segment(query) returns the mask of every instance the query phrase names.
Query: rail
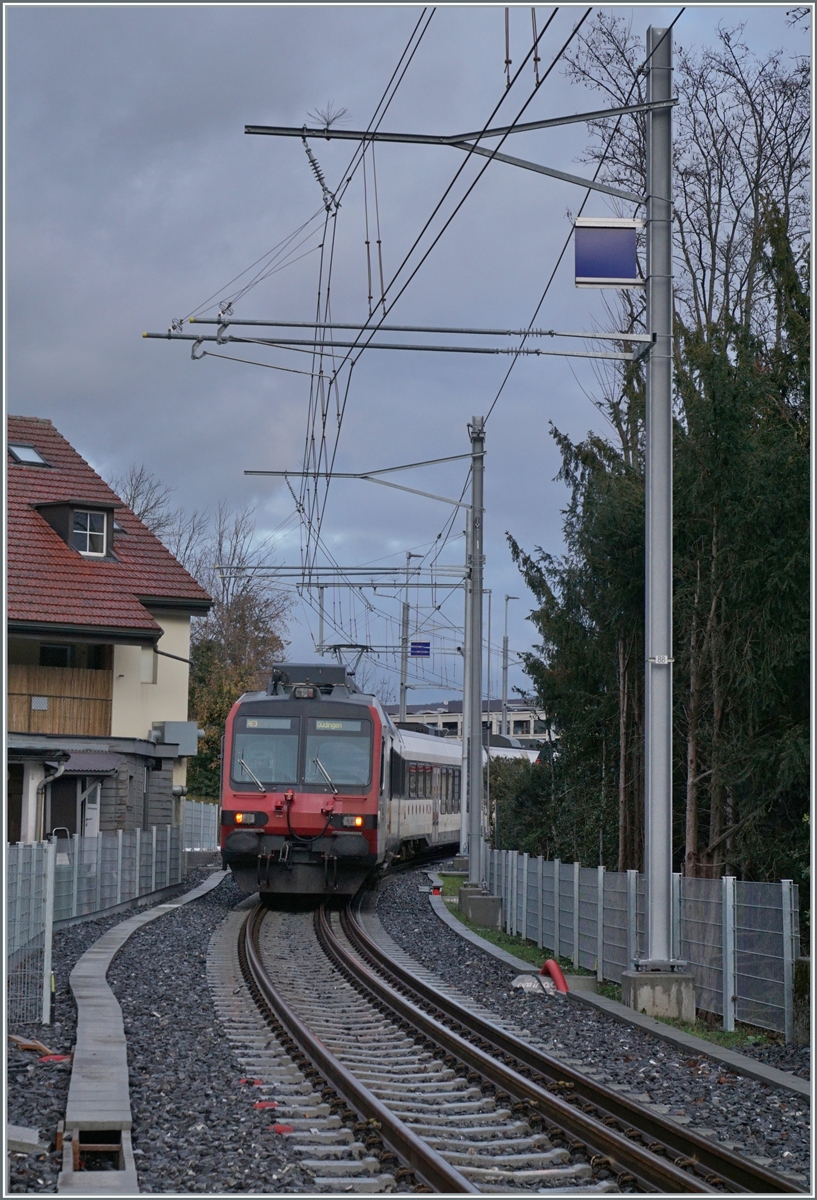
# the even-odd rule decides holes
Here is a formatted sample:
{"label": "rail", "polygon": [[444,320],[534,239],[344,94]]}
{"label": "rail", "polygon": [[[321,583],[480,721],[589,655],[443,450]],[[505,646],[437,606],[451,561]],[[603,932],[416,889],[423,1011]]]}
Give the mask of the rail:
{"label": "rail", "polygon": [[[500,1056],[517,1077],[506,1076],[498,1086],[535,1104],[539,1110],[570,1130],[596,1150],[626,1166],[636,1178],[663,1191],[709,1191],[712,1185],[733,1192],[797,1194],[803,1190],[784,1178],[666,1120],[646,1112],[617,1093],[489,1023],[392,961],[363,929],[353,912],[347,910],[342,917],[344,932],[359,954],[390,982],[369,971],[363,979],[368,989],[393,1008],[398,990],[412,998],[400,997],[400,1015],[414,1022],[416,1016],[426,1032],[437,1039],[436,1029],[444,1028],[428,1009],[456,1022],[461,1034],[449,1035],[449,1048],[461,1058],[462,1043],[469,1047],[474,1068],[481,1071],[491,1060],[485,1050],[463,1040],[472,1036],[493,1055]],[[328,929],[323,933],[336,963],[344,962],[347,972],[360,971]],[[581,1114],[547,1090],[553,1087],[583,1106]],[[544,1088],[524,1078],[520,1072],[532,1072],[546,1081]],[[589,1125],[587,1107],[591,1105],[597,1116]],[[631,1138],[638,1137],[649,1149],[635,1146]],[[704,1177],[697,1180],[691,1171]]]}

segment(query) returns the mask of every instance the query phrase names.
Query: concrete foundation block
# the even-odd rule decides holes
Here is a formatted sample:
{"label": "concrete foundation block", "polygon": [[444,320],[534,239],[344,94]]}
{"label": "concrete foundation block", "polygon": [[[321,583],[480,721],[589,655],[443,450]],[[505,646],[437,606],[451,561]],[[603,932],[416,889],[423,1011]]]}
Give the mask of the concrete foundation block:
{"label": "concrete foundation block", "polygon": [[792,1042],[796,1045],[807,1045],[810,1041],[810,959],[806,957],[801,957],[796,960],[794,970],[793,1021]]}
{"label": "concrete foundation block", "polygon": [[459,910],[467,914],[466,909],[467,902],[475,895],[486,895],[485,891],[479,884],[469,884],[465,883],[459,888],[458,895],[458,906]]}
{"label": "concrete foundation block", "polygon": [[565,981],[568,986],[570,992],[597,993],[598,987],[598,982],[595,976],[589,975],[581,975],[565,974]]}
{"label": "concrete foundation block", "polygon": [[501,897],[484,894],[474,894],[466,898],[464,910],[465,915],[471,922],[485,928],[497,930],[502,929],[502,901]]}
{"label": "concrete foundation block", "polygon": [[695,1022],[696,1012],[694,986],[694,978],[690,973],[667,971],[625,971],[622,975],[622,1004],[654,1018],[678,1019],[691,1024]]}
{"label": "concrete foundation block", "polygon": [[469,857],[466,855],[455,855],[452,866],[452,871],[456,872],[469,870]]}

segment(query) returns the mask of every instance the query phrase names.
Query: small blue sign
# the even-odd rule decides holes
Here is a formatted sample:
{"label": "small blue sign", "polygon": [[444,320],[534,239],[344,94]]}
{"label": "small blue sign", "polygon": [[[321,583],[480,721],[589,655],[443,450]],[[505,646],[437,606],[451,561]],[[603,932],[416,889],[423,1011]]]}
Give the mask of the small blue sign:
{"label": "small blue sign", "polygon": [[611,218],[609,225],[601,219],[579,219],[576,223],[574,234],[575,256],[575,281],[577,286],[612,287],[624,287],[643,286],[644,280],[639,274],[636,250],[637,224]]}
{"label": "small blue sign", "polygon": [[410,657],[430,657],[430,642],[420,642],[412,641],[410,647]]}

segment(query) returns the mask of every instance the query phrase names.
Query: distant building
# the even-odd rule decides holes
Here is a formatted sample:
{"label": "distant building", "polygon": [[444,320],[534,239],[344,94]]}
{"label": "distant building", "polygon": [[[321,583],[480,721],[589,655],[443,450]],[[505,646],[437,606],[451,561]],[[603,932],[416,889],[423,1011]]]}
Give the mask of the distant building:
{"label": "distant building", "polygon": [[100,831],[179,823],[188,757],[197,753],[197,730],[187,713],[191,616],[208,612],[211,602],[205,591],[47,420],[28,417],[8,418],[8,534],[7,538],[8,634],[8,774],[7,809],[9,841],[37,841],[56,829],[93,837]]}
{"label": "distant building", "polygon": [[[527,702],[518,699],[508,700],[509,735],[528,748],[537,748],[547,740],[548,723],[544,710],[530,706]],[[407,705],[407,719],[443,731],[446,736],[462,738],[462,700],[428,705]],[[488,701],[483,701],[483,729],[495,736],[505,731],[501,729],[502,709],[501,700],[491,699],[489,715]],[[394,719],[399,714],[399,705],[386,705],[386,710]]]}

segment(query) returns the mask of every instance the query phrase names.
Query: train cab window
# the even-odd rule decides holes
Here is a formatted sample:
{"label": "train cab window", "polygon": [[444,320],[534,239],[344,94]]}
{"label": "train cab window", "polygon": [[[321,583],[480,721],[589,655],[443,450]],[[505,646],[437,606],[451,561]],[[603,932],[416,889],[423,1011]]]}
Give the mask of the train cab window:
{"label": "train cab window", "polygon": [[237,717],[235,724],[234,749],[230,776],[235,784],[257,790],[257,782],[270,785],[294,785],[298,777],[299,717]]}
{"label": "train cab window", "polygon": [[327,774],[335,786],[367,787],[371,779],[372,749],[372,724],[367,719],[309,718],[307,724],[305,775],[305,782],[309,784],[322,784],[328,787]]}
{"label": "train cab window", "polygon": [[408,770],[408,794],[410,798],[416,798],[418,794],[418,767],[414,764],[410,764]]}

